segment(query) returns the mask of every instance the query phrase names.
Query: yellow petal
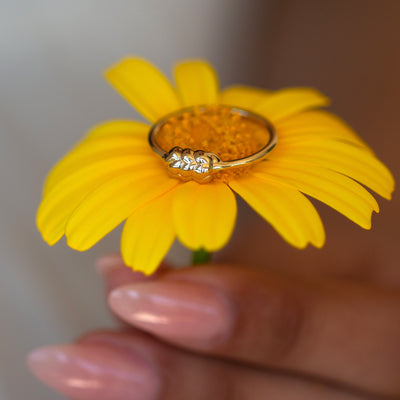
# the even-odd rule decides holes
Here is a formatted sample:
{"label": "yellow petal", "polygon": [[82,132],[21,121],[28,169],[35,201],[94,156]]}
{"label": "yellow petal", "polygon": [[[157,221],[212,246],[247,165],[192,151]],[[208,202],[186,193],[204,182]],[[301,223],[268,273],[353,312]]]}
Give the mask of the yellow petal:
{"label": "yellow petal", "polygon": [[105,76],[111,85],[140,113],[146,118],[152,122],[180,108],[181,105],[174,90],[164,75],[154,66],[145,60],[137,58],[126,58],[121,61],[106,71]]}
{"label": "yellow petal", "polygon": [[287,89],[283,89],[275,92],[263,101],[258,104],[254,109],[254,111],[262,115],[270,121],[274,123],[289,116],[311,108],[327,106],[329,103],[329,99],[314,89],[310,88],[289,88]]}
{"label": "yellow petal", "polygon": [[370,152],[361,148],[343,142],[331,141],[320,141],[312,140],[294,144],[279,143],[269,155],[269,159],[274,160],[296,161],[300,163],[313,164],[327,168],[343,174],[361,183],[385,198],[390,199],[394,186],[394,179],[387,167]]}
{"label": "yellow petal", "polygon": [[199,184],[192,181],[184,184],[177,188],[174,199],[173,208],[174,222],[179,240],[187,247],[193,250],[204,248],[209,251],[215,251],[223,247],[229,239],[232,233],[235,222],[237,209],[235,196],[229,188],[224,183],[219,183]]}
{"label": "yellow petal", "polygon": [[139,208],[127,219],[123,229],[121,241],[121,252],[125,263],[136,271],[140,271],[148,275],[152,274],[160,264],[174,241],[175,235],[172,213],[173,189],[170,192]]}
{"label": "yellow petal", "polygon": [[130,156],[121,156],[103,160],[101,159],[74,170],[68,175],[54,184],[44,197],[39,207],[37,215],[37,225],[39,230],[42,234],[44,239],[48,244],[53,245],[63,236],[68,218],[85,197],[99,186],[120,175],[135,174],[136,169],[143,164],[145,165],[150,161],[149,156],[145,156],[133,158]]}
{"label": "yellow petal", "polygon": [[219,102],[224,105],[232,106],[249,110],[253,110],[256,105],[270,96],[272,92],[263,89],[241,85],[237,85],[228,87],[221,92]]}
{"label": "yellow petal", "polygon": [[174,74],[178,92],[180,96],[183,106],[187,107],[197,105],[213,104],[217,103],[219,88],[217,74],[211,65],[204,61],[197,60],[182,62],[176,65],[174,70]]}
{"label": "yellow petal", "polygon": [[275,228],[276,231],[290,244],[298,248],[305,248],[309,242],[318,247],[322,247],[325,240],[325,232],[320,218],[314,207],[306,197],[296,190],[286,185],[278,183],[272,180],[262,179],[259,176],[250,175],[230,182],[229,185],[256,211]]}
{"label": "yellow petal", "polygon": [[374,154],[372,150],[361,140],[354,138],[342,135],[337,131],[330,129],[325,129],[318,132],[307,132],[299,133],[295,135],[290,135],[286,132],[276,130],[278,135],[280,144],[285,144],[296,145],[299,143],[307,143],[324,140],[325,141],[332,141],[341,142],[347,144],[351,144],[371,153]]}
{"label": "yellow petal", "polygon": [[327,169],[298,163],[281,161],[281,162],[275,160],[261,163],[253,169],[253,173],[261,178],[280,180],[298,190],[319,200],[340,212],[354,222],[366,229],[370,229],[371,225],[371,215],[373,210],[379,212],[379,207],[376,201],[368,191],[351,179],[343,175]]}
{"label": "yellow petal", "polygon": [[52,188],[56,184],[74,171],[99,160],[103,160],[113,158],[120,156],[129,155],[134,159],[145,155],[150,156],[155,156],[148,144],[147,139],[139,136],[116,136],[112,137],[101,137],[95,140],[91,139],[86,139],[71,151],[53,167],[46,179],[44,190],[44,194],[48,193]]}
{"label": "yellow petal", "polygon": [[67,242],[70,247],[80,251],[87,250],[134,212],[136,208],[161,195],[172,189],[179,181],[169,178],[167,172],[158,165],[147,165],[145,169],[134,174],[121,175],[102,185],[88,195],[75,210],[68,221],[65,234],[67,238]]}
{"label": "yellow petal", "polygon": [[149,125],[141,122],[128,120],[112,120],[104,122],[93,127],[85,136],[84,140],[89,139],[96,139],[106,137],[124,136],[128,136],[132,137],[139,136],[146,139],[149,133],[150,127]]}
{"label": "yellow petal", "polygon": [[313,140],[317,138],[325,140],[326,139],[335,139],[348,141],[359,145],[367,149],[372,152],[372,151],[356,133],[354,130],[338,117],[326,111],[318,110],[312,110],[299,113],[290,117],[277,122],[274,126],[278,132],[280,140],[296,140],[311,139]]}

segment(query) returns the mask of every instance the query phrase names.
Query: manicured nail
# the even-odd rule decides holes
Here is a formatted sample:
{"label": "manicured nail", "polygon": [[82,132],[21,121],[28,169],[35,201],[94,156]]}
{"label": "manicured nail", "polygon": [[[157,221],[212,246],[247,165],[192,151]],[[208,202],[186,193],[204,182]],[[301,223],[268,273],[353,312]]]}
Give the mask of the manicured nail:
{"label": "manicured nail", "polygon": [[129,323],[135,326],[170,340],[180,342],[187,342],[192,345],[196,344],[200,345],[216,343],[228,336],[232,328],[233,316],[231,305],[227,299],[214,288],[190,282],[154,281],[153,282],[139,283],[123,286],[112,291],[109,297],[109,304],[116,314]]}
{"label": "manicured nail", "polygon": [[120,254],[110,254],[105,256],[101,257],[96,261],[95,266],[96,270],[102,275],[107,275],[108,272],[116,268],[120,267],[124,265],[122,258]]}
{"label": "manicured nail", "polygon": [[111,349],[107,347],[96,345],[65,345],[41,348],[34,351],[28,356],[28,365],[34,374],[44,383],[58,391],[75,399],[124,400],[132,398],[136,400],[145,400],[156,399],[159,386],[157,375],[148,363],[131,352],[128,353],[118,349]]}
{"label": "manicured nail", "polygon": [[108,293],[117,287],[136,282],[142,282],[152,280],[154,280],[159,273],[167,268],[166,264],[161,265],[155,274],[148,276],[141,272],[134,271],[129,267],[124,264],[123,260],[119,254],[112,254],[99,258],[95,265],[96,270],[101,274],[105,282],[106,293]]}

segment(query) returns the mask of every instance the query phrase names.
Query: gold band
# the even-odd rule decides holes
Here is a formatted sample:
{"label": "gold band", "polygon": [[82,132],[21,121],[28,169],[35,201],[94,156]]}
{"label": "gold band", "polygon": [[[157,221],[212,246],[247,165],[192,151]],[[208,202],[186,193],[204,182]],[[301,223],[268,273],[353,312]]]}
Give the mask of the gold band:
{"label": "gold band", "polygon": [[[194,179],[198,181],[210,180],[213,172],[219,171],[224,169],[241,167],[261,160],[274,148],[277,142],[277,134],[272,124],[266,119],[258,115],[246,110],[233,107],[229,107],[232,113],[238,114],[242,117],[252,119],[264,125],[269,134],[269,139],[265,146],[255,153],[249,156],[238,159],[227,161],[223,161],[214,153],[201,150],[183,149],[177,146],[167,151],[161,148],[157,142],[156,137],[158,133],[166,122],[172,117],[180,115],[183,112],[192,110],[194,108],[189,108],[170,114],[156,122],[152,127],[149,134],[149,142],[152,150],[159,154],[166,163],[169,171],[172,175],[185,179]],[[196,107],[197,110],[202,110],[202,107]]]}

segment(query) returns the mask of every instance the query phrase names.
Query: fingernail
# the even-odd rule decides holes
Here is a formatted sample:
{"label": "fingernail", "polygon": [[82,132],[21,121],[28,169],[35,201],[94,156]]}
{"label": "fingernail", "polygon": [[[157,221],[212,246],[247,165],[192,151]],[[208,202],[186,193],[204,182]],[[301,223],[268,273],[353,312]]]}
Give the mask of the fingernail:
{"label": "fingernail", "polygon": [[118,288],[111,292],[109,299],[109,304],[116,314],[129,323],[142,329],[173,341],[188,342],[192,345],[197,344],[201,345],[217,343],[228,335],[232,329],[233,313],[229,301],[215,289],[204,285],[186,282],[156,281],[155,282],[137,283]]}
{"label": "fingernail", "polygon": [[28,365],[37,378],[49,386],[66,395],[78,399],[125,400],[129,398],[135,398],[135,400],[144,400],[155,399],[159,388],[159,382],[156,374],[148,363],[131,352],[127,353],[119,350],[97,345],[64,345],[40,348],[34,351],[28,356]]}
{"label": "fingernail", "polygon": [[120,267],[124,265],[124,263],[120,254],[110,254],[105,256],[101,257],[96,261],[95,266],[96,270],[102,275],[105,275],[110,271],[116,268]]}

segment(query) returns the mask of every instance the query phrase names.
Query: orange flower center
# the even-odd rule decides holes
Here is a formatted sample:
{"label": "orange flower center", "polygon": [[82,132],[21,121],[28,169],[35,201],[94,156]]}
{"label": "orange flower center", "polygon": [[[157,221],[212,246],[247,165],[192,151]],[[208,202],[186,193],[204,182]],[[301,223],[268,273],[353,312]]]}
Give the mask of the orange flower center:
{"label": "orange flower center", "polygon": [[[221,105],[213,105],[190,108],[174,115],[164,122],[157,135],[157,142],[162,149],[168,151],[175,147],[179,147],[183,149],[201,150],[215,154],[222,161],[230,161],[240,159],[255,154],[267,144],[270,136],[265,124],[254,118],[249,117],[230,107]],[[231,168],[213,173],[213,179],[226,182],[233,177],[241,176],[250,166],[236,168]]]}

